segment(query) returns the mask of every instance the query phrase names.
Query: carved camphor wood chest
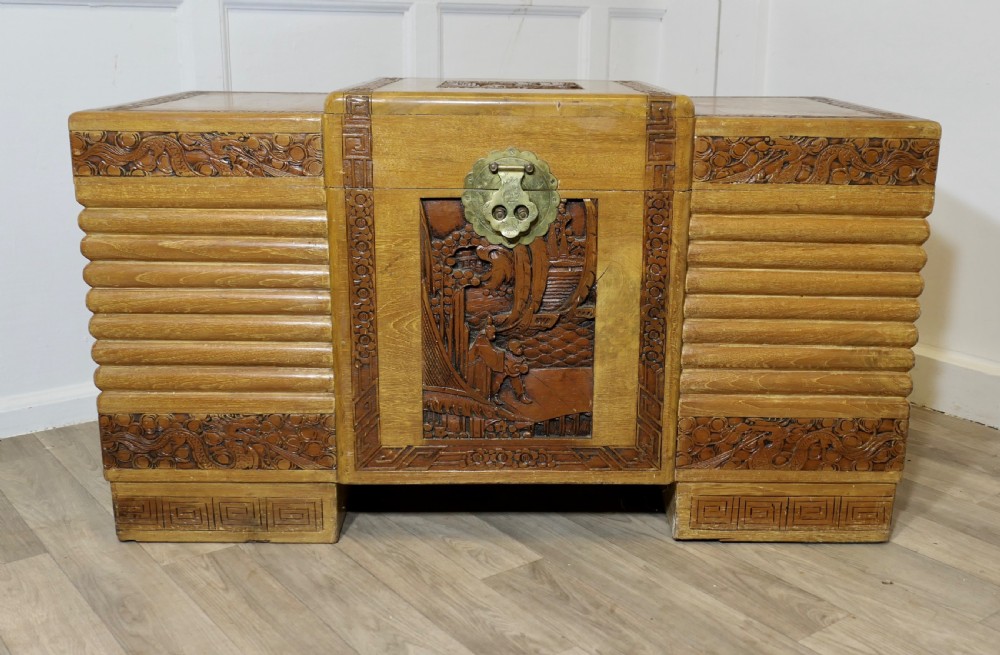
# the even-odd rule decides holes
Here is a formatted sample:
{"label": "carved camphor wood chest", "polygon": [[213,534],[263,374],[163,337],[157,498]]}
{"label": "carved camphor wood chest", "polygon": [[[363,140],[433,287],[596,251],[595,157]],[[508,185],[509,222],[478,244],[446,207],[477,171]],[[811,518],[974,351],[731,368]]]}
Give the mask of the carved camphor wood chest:
{"label": "carved camphor wood chest", "polygon": [[72,155],[87,267],[102,448],[120,539],[205,541],[332,541],[340,530],[345,485],[490,482],[673,484],[671,518],[677,539],[880,541],[889,537],[895,487],[903,465],[916,317],[938,151],[938,124],[822,98],[688,98],[634,82],[511,82],[384,79],[333,94],[190,93],[74,115],[70,120]]}

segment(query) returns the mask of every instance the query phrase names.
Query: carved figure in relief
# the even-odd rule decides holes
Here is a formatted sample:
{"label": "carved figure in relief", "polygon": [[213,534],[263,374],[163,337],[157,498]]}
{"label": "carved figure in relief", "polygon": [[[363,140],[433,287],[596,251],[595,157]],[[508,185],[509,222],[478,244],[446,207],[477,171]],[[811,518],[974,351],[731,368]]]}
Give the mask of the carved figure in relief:
{"label": "carved figure in relief", "polygon": [[596,244],[596,207],[591,201],[570,201],[560,205],[557,219],[543,238],[512,248],[490,244],[467,223],[459,200],[425,200],[422,239],[424,298],[423,327],[424,375],[424,433],[427,438],[476,438],[589,437],[591,432]]}

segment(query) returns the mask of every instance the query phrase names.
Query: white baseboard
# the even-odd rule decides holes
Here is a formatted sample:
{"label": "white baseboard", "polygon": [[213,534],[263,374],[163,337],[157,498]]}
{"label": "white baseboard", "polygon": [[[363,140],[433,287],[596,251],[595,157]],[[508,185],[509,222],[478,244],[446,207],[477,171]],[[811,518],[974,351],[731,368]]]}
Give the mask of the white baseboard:
{"label": "white baseboard", "polygon": [[912,372],[914,389],[910,398],[911,402],[955,416],[985,424],[992,427],[1000,427],[1000,364],[992,361],[918,344],[914,349],[916,356],[916,364]]}
{"label": "white baseboard", "polygon": [[57,427],[96,420],[96,399],[99,392],[92,383],[85,383],[0,398],[0,438],[11,437]]}

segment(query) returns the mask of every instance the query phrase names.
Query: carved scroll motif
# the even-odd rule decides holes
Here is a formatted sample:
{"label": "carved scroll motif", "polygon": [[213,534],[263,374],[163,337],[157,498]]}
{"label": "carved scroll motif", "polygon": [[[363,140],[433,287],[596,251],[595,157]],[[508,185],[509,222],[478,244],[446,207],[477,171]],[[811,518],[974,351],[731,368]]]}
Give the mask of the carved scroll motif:
{"label": "carved scroll motif", "polygon": [[582,86],[575,82],[563,81],[532,81],[476,80],[447,80],[438,85],[438,88],[448,88],[463,89],[470,88],[493,89],[522,89],[545,90],[582,90]]}
{"label": "carved scroll motif", "polygon": [[909,186],[933,185],[936,177],[939,141],[932,139],[907,139],[745,136],[737,137],[699,136],[695,138],[693,170],[694,181],[714,183],[872,185]]}
{"label": "carved scroll motif", "polygon": [[352,330],[352,385],[354,406],[355,456],[359,466],[378,452],[380,446],[379,419],[377,333],[375,282],[375,241],[371,114],[371,92],[377,88],[396,82],[400,78],[381,78],[347,91],[345,98],[345,110],[343,130],[343,155],[347,241],[350,245],[350,318]]}
{"label": "carved scroll motif", "polygon": [[292,414],[137,414],[101,414],[99,421],[104,467],[108,469],[148,469],[152,468],[191,469],[282,470],[305,469],[336,469],[336,449],[334,416],[329,414],[304,415]]}
{"label": "carved scroll motif", "polygon": [[685,417],[678,421],[677,469],[728,469],[816,471],[897,471],[903,468],[907,423],[905,419],[854,418],[832,419]]}
{"label": "carved scroll motif", "polygon": [[289,133],[267,134],[207,132],[203,133],[159,132],[95,131],[71,133],[71,146],[75,176],[248,177],[315,177],[323,174],[322,136],[314,133]]}

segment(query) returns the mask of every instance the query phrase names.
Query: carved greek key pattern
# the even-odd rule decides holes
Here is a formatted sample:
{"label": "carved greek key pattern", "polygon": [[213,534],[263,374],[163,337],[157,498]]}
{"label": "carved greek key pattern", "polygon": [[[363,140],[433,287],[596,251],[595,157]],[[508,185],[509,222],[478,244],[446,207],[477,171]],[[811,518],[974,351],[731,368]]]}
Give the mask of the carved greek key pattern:
{"label": "carved greek key pattern", "polygon": [[728,531],[865,530],[888,529],[891,520],[893,497],[828,496],[730,496],[698,495],[691,498],[690,529]]}
{"label": "carved greek key pattern", "polygon": [[117,525],[121,528],[156,530],[286,532],[318,532],[324,529],[323,501],[318,498],[261,497],[208,497],[204,498],[182,497],[119,496],[114,499],[114,509]]}
{"label": "carved greek key pattern", "polygon": [[104,469],[210,469],[257,470],[335,469],[336,465],[335,423],[333,414],[133,414],[100,414],[99,421]]}
{"label": "carved greek key pattern", "polygon": [[74,175],[116,177],[135,176],[180,177],[317,177],[323,174],[322,135],[313,133],[288,133],[270,134],[207,132],[202,133],[131,131],[91,131],[70,133]]}
{"label": "carved greek key pattern", "polygon": [[678,444],[676,463],[678,469],[833,471],[900,471],[903,466],[908,422],[904,419],[880,418],[845,418],[811,419],[746,417],[683,417],[678,420]]}
{"label": "carved greek key pattern", "polygon": [[797,184],[931,186],[935,183],[939,141],[932,139],[906,139],[744,136],[737,137],[697,136],[694,146],[693,179],[699,182],[759,184]]}

